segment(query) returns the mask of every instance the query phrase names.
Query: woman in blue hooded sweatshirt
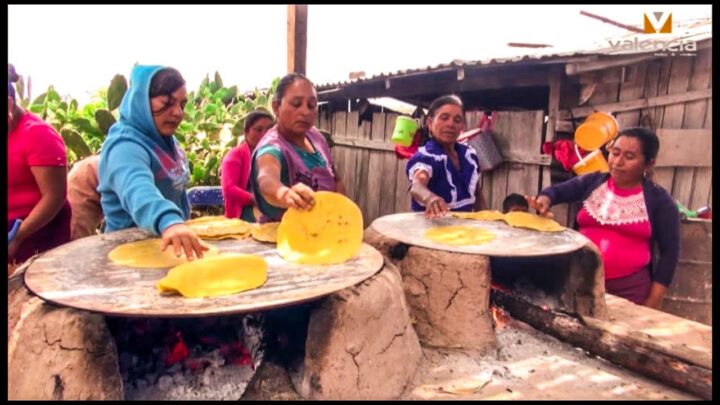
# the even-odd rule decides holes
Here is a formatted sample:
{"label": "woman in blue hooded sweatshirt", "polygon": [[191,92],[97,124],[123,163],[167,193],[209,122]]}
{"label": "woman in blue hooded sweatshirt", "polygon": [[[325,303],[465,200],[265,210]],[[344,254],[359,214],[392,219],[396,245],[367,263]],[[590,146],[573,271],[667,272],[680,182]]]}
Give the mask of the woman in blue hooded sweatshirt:
{"label": "woman in blue hooded sweatshirt", "polygon": [[112,126],[104,143],[98,168],[99,180],[98,190],[101,194],[101,205],[106,218],[106,233],[137,226],[153,233],[162,235],[162,251],[172,244],[176,255],[180,256],[183,250],[190,261],[195,256],[201,258],[206,247],[197,236],[184,222],[191,215],[186,189],[189,178],[189,168],[187,158],[176,142],[174,134],[183,118],[187,95],[184,79],[177,70],[168,67],[135,65],[130,76],[130,86],[121,103],[119,121]]}

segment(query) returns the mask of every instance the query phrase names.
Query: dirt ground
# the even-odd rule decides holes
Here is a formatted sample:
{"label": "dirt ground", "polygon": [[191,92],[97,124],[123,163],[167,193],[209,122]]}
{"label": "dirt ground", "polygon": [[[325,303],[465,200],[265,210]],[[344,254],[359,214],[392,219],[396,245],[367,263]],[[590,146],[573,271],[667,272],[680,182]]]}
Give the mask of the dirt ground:
{"label": "dirt ground", "polygon": [[424,348],[420,366],[412,383],[403,394],[402,399],[566,399],[593,400],[616,399],[699,399],[693,396],[666,386],[628,370],[560,341],[518,321],[511,321],[508,325],[497,328],[498,349],[493,353],[482,356],[473,356],[457,351]]}
{"label": "dirt ground", "polygon": [[[620,367],[540,332],[521,322],[511,319],[507,325],[497,327],[498,349],[483,356],[473,355],[455,350],[423,348],[423,357],[413,380],[400,399],[442,400],[447,399],[469,400],[478,399],[555,399],[564,400],[653,399],[657,400],[698,399],[694,396],[666,386]],[[257,378],[250,385],[243,396],[245,400],[280,399],[284,400],[301,399],[294,390],[287,372],[280,366],[267,361],[258,371]]]}

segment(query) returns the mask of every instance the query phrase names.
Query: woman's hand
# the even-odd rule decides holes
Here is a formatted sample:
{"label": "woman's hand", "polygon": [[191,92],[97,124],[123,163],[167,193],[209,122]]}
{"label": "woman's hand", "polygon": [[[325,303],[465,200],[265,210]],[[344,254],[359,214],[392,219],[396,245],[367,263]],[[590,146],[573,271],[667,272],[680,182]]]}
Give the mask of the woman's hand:
{"label": "woman's hand", "polygon": [[431,195],[427,200],[425,204],[426,209],[425,214],[426,218],[435,218],[444,215],[449,211],[446,203],[443,198],[436,195]]}
{"label": "woman's hand", "polygon": [[643,304],[644,306],[656,309],[659,309],[663,301],[664,296],[668,288],[658,282],[652,282],[651,289],[646,299]]}
{"label": "woman's hand", "polygon": [[554,214],[550,211],[551,203],[550,198],[544,195],[541,195],[536,197],[526,196],[525,197],[528,202],[529,207],[535,209],[539,215],[548,218],[554,218]]}
{"label": "woman's hand", "polygon": [[167,227],[162,233],[161,251],[164,251],[172,244],[176,257],[181,257],[183,250],[189,262],[193,260],[195,255],[199,258],[203,258],[203,251],[210,249],[204,244],[203,244],[191,228],[181,222]]}
{"label": "woman's hand", "polygon": [[290,207],[301,210],[309,210],[315,203],[312,189],[303,183],[298,183],[289,188],[285,186],[280,188],[278,191],[277,199],[283,203],[288,209]]}

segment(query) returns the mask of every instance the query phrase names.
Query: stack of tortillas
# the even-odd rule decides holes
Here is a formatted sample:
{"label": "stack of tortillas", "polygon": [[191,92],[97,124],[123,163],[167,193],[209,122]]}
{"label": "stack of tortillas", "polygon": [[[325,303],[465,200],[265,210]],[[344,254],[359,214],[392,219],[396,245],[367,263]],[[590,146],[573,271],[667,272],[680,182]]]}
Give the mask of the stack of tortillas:
{"label": "stack of tortillas", "polygon": [[320,191],[312,194],[315,202],[311,209],[307,210],[288,209],[283,216],[277,231],[277,251],[287,261],[302,264],[335,264],[344,262],[355,256],[361,247],[363,236],[363,221],[362,214],[359,208],[353,201],[339,193]]}
{"label": "stack of tortillas", "polygon": [[234,239],[243,239],[249,237],[252,231],[252,224],[239,219],[232,219],[221,216],[206,216],[187,221],[186,224],[202,239],[211,240]]}
{"label": "stack of tortillas", "polygon": [[257,224],[252,225],[252,235],[253,239],[263,242],[276,243],[277,241],[277,232],[280,222],[269,222],[271,223]]}

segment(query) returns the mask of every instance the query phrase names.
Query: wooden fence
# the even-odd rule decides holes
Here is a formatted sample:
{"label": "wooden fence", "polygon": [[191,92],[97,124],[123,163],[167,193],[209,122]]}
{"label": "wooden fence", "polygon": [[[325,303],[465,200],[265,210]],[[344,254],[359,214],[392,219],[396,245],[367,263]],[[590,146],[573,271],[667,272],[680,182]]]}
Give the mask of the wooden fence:
{"label": "wooden fence", "polygon": [[[390,140],[397,114],[391,113],[374,113],[371,121],[359,121],[357,112],[336,112],[330,118],[321,114],[318,126],[332,133],[335,145],[332,149],[333,159],[347,189],[348,196],[358,204],[362,211],[366,227],[377,217],[410,210],[409,181],[405,172],[407,161],[397,158]],[[492,209],[501,209],[502,202],[506,195],[514,192],[533,195],[539,192],[542,169],[549,170],[550,159],[540,154],[544,115],[543,111],[524,111],[520,112],[499,112],[495,120],[495,139],[505,161],[492,171],[483,174],[480,186],[483,198]],[[468,128],[476,128],[481,112],[471,111],[465,115]]]}

